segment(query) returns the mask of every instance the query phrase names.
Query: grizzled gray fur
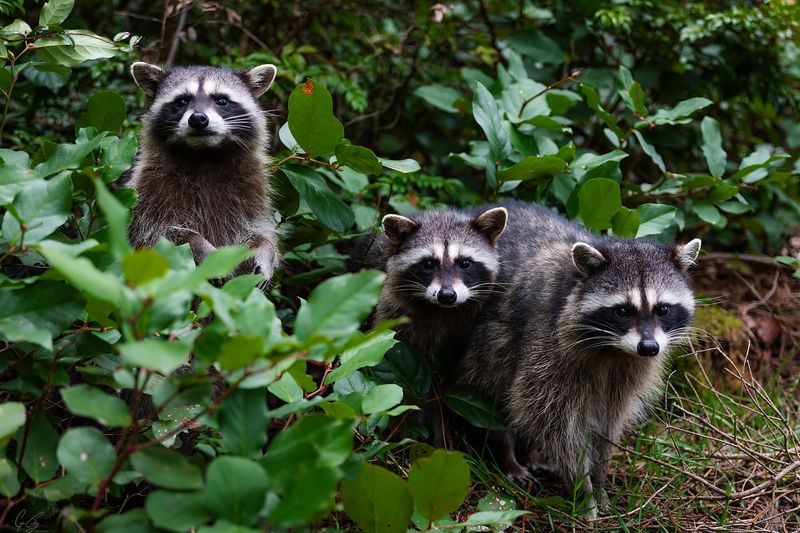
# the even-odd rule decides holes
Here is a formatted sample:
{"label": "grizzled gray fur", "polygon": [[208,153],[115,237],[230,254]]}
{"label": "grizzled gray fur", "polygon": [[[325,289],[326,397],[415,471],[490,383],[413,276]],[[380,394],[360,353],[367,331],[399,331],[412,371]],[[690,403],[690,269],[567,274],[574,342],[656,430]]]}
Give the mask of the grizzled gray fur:
{"label": "grizzled gray fur", "polygon": [[662,386],[662,377],[669,349],[687,340],[694,313],[694,301],[687,272],[699,253],[700,242],[697,238],[685,245],[666,246],[645,240],[625,240],[597,237],[545,208],[519,203],[508,203],[509,225],[499,244],[501,271],[497,281],[506,291],[482,311],[462,362],[460,382],[474,386],[502,407],[509,420],[509,430],[498,440],[505,444],[501,459],[509,475],[520,480],[529,474],[514,456],[514,447],[542,455],[570,489],[584,479],[582,489],[589,495],[588,514],[593,517],[608,501],[603,490],[611,448],[608,440],[617,442],[626,426],[644,415],[647,405]]}
{"label": "grizzled gray fur", "polygon": [[131,71],[136,82],[148,96],[149,108],[143,119],[138,153],[126,185],[137,190],[138,197],[129,231],[131,242],[136,247],[152,246],[163,236],[177,244],[189,243],[197,264],[219,246],[246,244],[256,252],[255,258],[241,267],[270,278],[279,261],[274,223],[274,215],[266,173],[268,133],[266,116],[256,99],[269,89],[277,71],[273,65],[262,65],[242,73],[207,66],[175,68],[163,70],[157,66],[139,62],[133,65]]}

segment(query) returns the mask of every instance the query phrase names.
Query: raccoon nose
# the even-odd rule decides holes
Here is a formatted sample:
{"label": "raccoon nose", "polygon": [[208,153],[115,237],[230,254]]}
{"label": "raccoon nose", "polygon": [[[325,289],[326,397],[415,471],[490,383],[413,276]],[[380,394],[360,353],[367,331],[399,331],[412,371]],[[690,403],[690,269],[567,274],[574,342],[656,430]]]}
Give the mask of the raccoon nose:
{"label": "raccoon nose", "polygon": [[194,113],[189,117],[188,122],[189,126],[194,129],[203,129],[207,127],[209,122],[208,116],[202,113]]}
{"label": "raccoon nose", "polygon": [[638,344],[637,349],[638,353],[642,356],[651,357],[656,356],[659,352],[660,348],[658,342],[652,339],[645,340],[641,340]]}
{"label": "raccoon nose", "polygon": [[451,288],[442,288],[437,295],[437,299],[440,304],[450,305],[455,303],[457,299],[457,295],[455,291]]}

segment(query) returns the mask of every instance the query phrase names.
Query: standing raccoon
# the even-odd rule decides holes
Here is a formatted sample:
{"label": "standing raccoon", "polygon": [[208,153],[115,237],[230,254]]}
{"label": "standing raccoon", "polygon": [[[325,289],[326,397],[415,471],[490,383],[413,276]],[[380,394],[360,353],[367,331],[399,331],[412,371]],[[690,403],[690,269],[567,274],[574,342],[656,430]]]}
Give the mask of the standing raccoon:
{"label": "standing raccoon", "polygon": [[268,133],[265,113],[256,100],[267,91],[277,74],[274,65],[262,65],[242,73],[206,66],[167,69],[141,62],[132,64],[131,72],[136,82],[148,96],[150,107],[144,116],[138,152],[127,185],[139,193],[129,230],[130,240],[135,247],[153,246],[162,236],[177,244],[189,243],[196,262],[200,263],[211,251],[220,246],[245,244],[255,251],[255,257],[241,266],[240,270],[260,273],[269,279],[279,261],[274,222],[274,215],[266,173]]}
{"label": "standing raccoon", "polygon": [[397,338],[430,359],[446,348],[452,352],[456,340],[463,343],[469,335],[470,327],[481,307],[497,290],[494,284],[499,268],[496,242],[506,227],[507,211],[502,206],[472,215],[453,210],[431,210],[410,218],[397,215],[386,215],[383,220],[384,234],[379,238],[378,245],[382,250],[386,277],[375,313],[375,323],[405,316],[411,320],[397,328]]}
{"label": "standing raccoon", "polygon": [[514,457],[515,439],[520,449],[541,453],[569,488],[580,482],[588,498],[588,514],[596,517],[597,503],[592,495],[594,490],[602,508],[609,502],[603,490],[612,441],[618,440],[627,424],[639,419],[660,387],[668,352],[676,345],[687,341],[694,314],[694,299],[687,272],[699,253],[700,239],[695,239],[684,245],[667,246],[644,240],[625,240],[597,237],[546,209],[518,203],[508,205],[510,225],[500,246],[502,269],[498,281],[506,285],[505,296],[492,304],[479,318],[462,365],[461,381],[480,389],[504,409],[509,421],[502,458],[508,473],[519,480],[528,474]]}

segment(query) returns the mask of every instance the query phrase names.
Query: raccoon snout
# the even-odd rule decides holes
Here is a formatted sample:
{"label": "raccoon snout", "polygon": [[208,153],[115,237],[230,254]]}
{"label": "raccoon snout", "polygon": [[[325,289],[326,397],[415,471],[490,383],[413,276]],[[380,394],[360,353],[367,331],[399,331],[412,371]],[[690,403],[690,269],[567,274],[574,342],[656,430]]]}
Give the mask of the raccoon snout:
{"label": "raccoon snout", "polygon": [[457,294],[453,288],[443,288],[437,293],[437,298],[438,302],[444,305],[451,305],[457,302]]}
{"label": "raccoon snout", "polygon": [[207,115],[202,113],[197,112],[189,116],[188,123],[191,128],[199,130],[204,129],[209,125],[209,119]]}
{"label": "raccoon snout", "polygon": [[659,354],[660,349],[659,345],[657,341],[653,339],[643,339],[638,343],[637,347],[637,351],[639,355],[647,357],[653,357]]}

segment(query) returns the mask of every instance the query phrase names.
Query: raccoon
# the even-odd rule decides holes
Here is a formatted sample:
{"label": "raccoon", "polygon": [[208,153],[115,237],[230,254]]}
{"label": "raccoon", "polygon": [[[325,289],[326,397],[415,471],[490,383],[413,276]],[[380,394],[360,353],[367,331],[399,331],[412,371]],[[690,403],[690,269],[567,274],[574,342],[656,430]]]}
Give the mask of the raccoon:
{"label": "raccoon", "polygon": [[279,261],[274,222],[274,215],[266,173],[268,135],[266,115],[256,100],[267,91],[276,76],[276,67],[269,64],[238,72],[207,66],[183,67],[163,70],[155,65],[138,62],[131,67],[132,77],[149,98],[149,108],[143,118],[138,153],[125,186],[135,189],[138,194],[129,231],[130,240],[136,248],[152,246],[163,236],[176,244],[188,243],[198,264],[214,249],[221,246],[246,244],[255,251],[255,257],[241,266],[240,270],[259,273],[269,279]]}
{"label": "raccoon", "polygon": [[626,426],[644,415],[648,403],[662,386],[662,376],[670,349],[687,341],[694,314],[694,299],[688,273],[700,250],[699,238],[682,245],[665,246],[651,241],[597,237],[545,208],[517,203],[507,205],[510,222],[499,248],[502,267],[498,280],[507,290],[481,313],[461,363],[459,382],[475,387],[496,402],[506,413],[510,428],[498,438],[505,446],[500,459],[510,476],[519,480],[529,475],[514,455],[515,444],[532,455],[541,453],[558,476],[570,487],[582,482],[590,518],[596,516],[598,508],[609,504],[604,488],[611,449],[610,441],[618,440]]}
{"label": "raccoon", "polygon": [[496,242],[506,227],[507,210],[501,207],[470,214],[454,210],[431,210],[410,218],[398,215],[387,215],[382,219],[384,232],[377,242],[382,254],[382,266],[387,274],[374,317],[376,323],[405,316],[411,320],[397,328],[397,338],[430,359],[447,344],[450,352],[453,348],[452,340],[466,341],[470,324],[476,316],[482,304],[490,299],[496,289],[494,284],[499,268]]}

